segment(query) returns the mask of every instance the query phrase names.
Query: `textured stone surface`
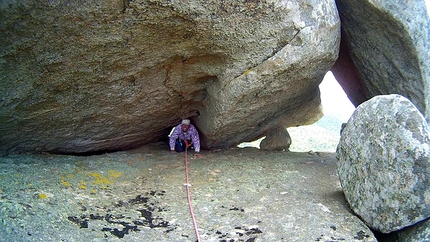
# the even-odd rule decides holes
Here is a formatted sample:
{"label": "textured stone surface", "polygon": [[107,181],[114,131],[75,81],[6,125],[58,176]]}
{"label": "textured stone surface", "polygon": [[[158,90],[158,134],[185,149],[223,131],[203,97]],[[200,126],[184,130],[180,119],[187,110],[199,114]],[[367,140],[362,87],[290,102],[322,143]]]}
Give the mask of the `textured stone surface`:
{"label": "textured stone surface", "polygon": [[391,240],[397,242],[402,242],[406,241],[411,242],[417,242],[430,241],[430,220],[426,220],[418,223],[410,227],[404,229],[396,233],[395,234],[395,238]]}
{"label": "textured stone surface", "polygon": [[341,184],[348,202],[355,213],[362,218],[367,225],[376,230],[386,233],[409,226],[430,216],[430,164],[430,131],[427,123],[422,115],[412,103],[401,95],[394,95],[377,96],[365,102],[358,107],[343,130],[337,151],[338,159],[338,170]]}
{"label": "textured stone surface", "polygon": [[[68,241],[73,242],[101,241],[130,242],[195,242],[196,238],[187,203],[187,192],[184,184],[184,153],[171,154],[166,148],[166,144],[156,143],[128,151],[94,156],[38,155],[13,155],[0,158],[1,186],[0,219],[0,242]],[[189,170],[193,207],[202,242],[319,242],[377,242],[371,230],[351,212],[345,200],[337,178],[335,153],[328,153],[323,156],[301,152],[266,152],[256,149],[237,149],[233,148],[214,152],[202,150],[203,159],[190,159]],[[75,221],[87,221],[87,229]],[[36,198],[42,193],[48,195],[46,199]],[[70,215],[78,219],[69,220]]]}
{"label": "textured stone surface", "polygon": [[0,1],[0,74],[1,78],[0,95],[0,154],[23,151],[69,152],[73,153],[124,149],[159,140],[167,135],[172,127],[183,118],[194,117],[194,122],[201,133],[203,145],[207,148],[232,146],[241,142],[264,136],[269,129],[282,123],[285,127],[313,123],[321,116],[318,84],[337,58],[340,35],[340,22],[334,2],[329,0],[285,1],[183,1],[149,0],[127,1],[119,0],[97,1],[17,1]]}
{"label": "textured stone surface", "polygon": [[260,146],[261,149],[264,150],[272,151],[277,150],[288,150],[292,142],[291,138],[287,130],[283,126],[279,126],[274,128],[268,132],[266,137],[261,141]]}
{"label": "textured stone surface", "polygon": [[[338,67],[333,70],[336,77],[340,80],[344,77],[349,77],[341,82],[345,90],[354,104],[358,105],[363,101],[380,94],[400,94],[411,100],[424,115],[428,122],[430,117],[430,66],[429,62],[430,56],[430,22],[424,0],[407,1],[399,0],[386,1],[382,0],[336,0],[342,23],[342,37],[347,43],[349,52],[341,51]],[[349,56],[355,64],[352,66],[348,64]],[[355,78],[355,72],[358,72],[359,79]]]}

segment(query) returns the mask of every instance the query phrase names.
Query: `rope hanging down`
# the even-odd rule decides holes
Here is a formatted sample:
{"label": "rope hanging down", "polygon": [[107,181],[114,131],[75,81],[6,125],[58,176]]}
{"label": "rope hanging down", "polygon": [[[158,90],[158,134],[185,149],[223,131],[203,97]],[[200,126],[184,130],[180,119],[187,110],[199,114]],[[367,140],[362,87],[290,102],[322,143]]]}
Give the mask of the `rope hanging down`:
{"label": "rope hanging down", "polygon": [[186,145],[185,154],[185,161],[186,181],[187,195],[189,207],[196,235],[197,239],[198,242],[201,242],[200,236],[198,230],[197,224],[193,210],[192,203],[191,204],[190,186],[188,172],[188,154],[187,150],[188,148],[187,146],[189,145]]}

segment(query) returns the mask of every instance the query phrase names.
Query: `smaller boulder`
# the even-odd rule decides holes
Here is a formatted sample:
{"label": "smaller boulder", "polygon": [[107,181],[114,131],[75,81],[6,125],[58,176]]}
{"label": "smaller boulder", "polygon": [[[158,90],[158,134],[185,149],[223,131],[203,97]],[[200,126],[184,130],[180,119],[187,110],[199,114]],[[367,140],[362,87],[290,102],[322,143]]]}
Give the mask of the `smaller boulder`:
{"label": "smaller boulder", "polygon": [[288,150],[292,142],[291,138],[286,128],[281,125],[274,128],[270,130],[267,134],[266,138],[263,139],[260,144],[260,149],[270,151],[277,151]]}
{"label": "smaller boulder", "polygon": [[346,198],[353,211],[370,227],[383,233],[395,231],[414,224],[430,216],[430,153],[430,131],[427,123],[423,116],[409,100],[399,95],[394,94],[375,97],[359,105],[343,130],[337,150],[339,178]]}

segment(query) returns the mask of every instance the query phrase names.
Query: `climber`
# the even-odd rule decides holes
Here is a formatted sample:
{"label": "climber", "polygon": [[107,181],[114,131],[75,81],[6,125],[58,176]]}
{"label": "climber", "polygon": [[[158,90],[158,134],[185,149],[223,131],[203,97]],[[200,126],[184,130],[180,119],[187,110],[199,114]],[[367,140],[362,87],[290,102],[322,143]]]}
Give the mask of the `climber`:
{"label": "climber", "polygon": [[200,151],[200,141],[198,132],[194,125],[190,124],[190,119],[184,119],[181,124],[177,125],[174,129],[170,135],[169,142],[171,152],[175,153],[178,152],[184,152],[186,147],[189,149],[194,149],[195,155],[199,158],[203,156],[199,153]]}

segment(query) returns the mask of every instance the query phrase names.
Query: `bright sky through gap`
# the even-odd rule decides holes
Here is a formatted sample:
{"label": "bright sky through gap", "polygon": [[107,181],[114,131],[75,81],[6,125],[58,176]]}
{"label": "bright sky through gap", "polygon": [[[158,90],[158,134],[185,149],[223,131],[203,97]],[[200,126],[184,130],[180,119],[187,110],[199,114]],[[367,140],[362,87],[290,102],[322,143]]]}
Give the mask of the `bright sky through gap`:
{"label": "bright sky through gap", "polygon": [[321,100],[324,116],[319,121],[312,125],[288,128],[288,131],[292,140],[292,143],[289,150],[297,152],[306,152],[310,150],[316,151],[335,152],[340,136],[340,129],[342,124],[347,122],[355,110],[354,106],[349,99],[340,85],[336,80],[332,73],[329,70],[326,74],[323,80],[319,86],[321,94]]}
{"label": "bright sky through gap", "polygon": [[319,87],[321,92],[321,100],[323,108],[324,115],[330,115],[335,116],[341,120],[342,122],[346,122],[353,113],[355,109],[354,105],[352,104],[342,88],[336,80],[332,73],[329,71],[325,76],[322,82]]}
{"label": "bright sky through gap", "polygon": [[[288,128],[288,131],[292,139],[292,144],[289,150],[295,152],[307,152],[311,150],[318,151],[335,152],[338,141],[339,141],[341,124],[346,123],[355,110],[355,108],[331,72],[328,71],[319,87],[321,92],[321,102],[323,107],[324,117],[316,123],[312,125]],[[245,142],[237,146],[239,147],[254,147],[258,148],[262,138],[252,142]]]}
{"label": "bright sky through gap", "polygon": [[425,3],[428,15],[430,16],[430,0],[425,0]]}

